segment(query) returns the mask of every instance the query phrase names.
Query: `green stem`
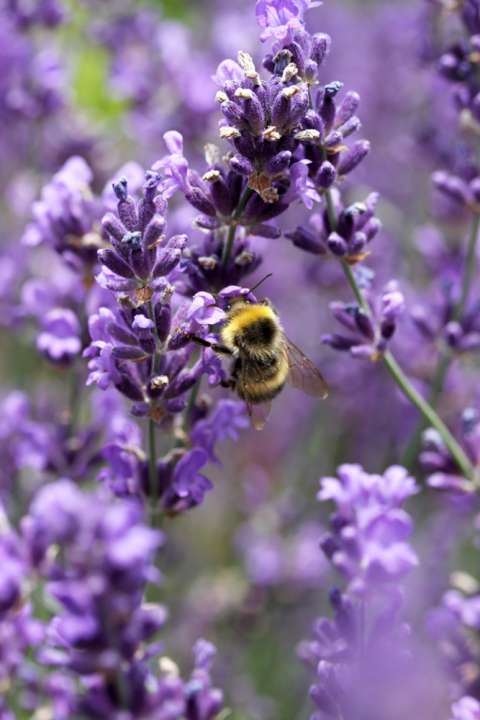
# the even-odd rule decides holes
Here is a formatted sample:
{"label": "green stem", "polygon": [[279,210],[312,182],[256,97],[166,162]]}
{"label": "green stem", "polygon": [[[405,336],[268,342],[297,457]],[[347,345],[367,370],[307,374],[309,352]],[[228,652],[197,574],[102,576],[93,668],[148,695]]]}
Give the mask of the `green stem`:
{"label": "green stem", "polygon": [[244,190],[240,199],[237,207],[233,213],[226,240],[224,244],[222,255],[222,269],[225,269],[229,260],[233,246],[237,225],[236,221],[241,215],[254,191],[247,185]]}
{"label": "green stem", "polygon": [[229,226],[227,238],[223,246],[222,259],[222,269],[225,269],[228,263],[231,253],[233,246],[237,226],[236,223],[233,223]]}
{"label": "green stem", "polygon": [[[465,260],[460,297],[453,310],[453,320],[461,319],[465,309],[476,268],[476,252],[480,223],[480,215],[476,214],[473,219],[470,232]],[[431,387],[428,402],[435,409],[442,393],[447,373],[454,358],[452,351],[447,348],[442,348],[440,355],[431,383]],[[415,462],[421,442],[421,437],[426,423],[422,417],[417,424],[404,452],[404,463],[408,468]]]}
{"label": "green stem", "polygon": [[[335,231],[337,227],[337,220],[333,197],[332,193],[329,188],[325,193],[326,205],[327,211],[327,215],[332,232]],[[326,154],[324,154],[324,159],[326,159]]]}
{"label": "green stem", "polygon": [[[444,352],[440,357],[439,361],[432,379],[428,402],[435,409],[442,391],[446,374],[451,363],[452,357],[450,353]],[[421,446],[422,435],[426,425],[423,415],[418,421],[410,439],[404,451],[402,462],[403,465],[409,468],[414,465]]]}
{"label": "green stem", "polygon": [[356,281],[354,274],[350,265],[346,261],[342,260],[341,263],[345,276],[351,288],[357,302],[360,307],[370,316],[370,309],[366,300],[364,297],[362,292]]}
{"label": "green stem", "polygon": [[148,424],[148,467],[149,489],[150,502],[153,515],[157,514],[158,492],[157,458],[156,437],[156,429],[154,420],[149,417]]}
{"label": "green stem", "polygon": [[464,475],[470,479],[473,475],[473,468],[469,459],[462,448],[452,435],[447,427],[430,404],[417,391],[404,373],[391,353],[386,352],[383,359],[385,366],[390,374],[407,398],[414,404],[431,426],[436,429],[454,459]]}
{"label": "green stem", "polygon": [[468,244],[463,276],[463,280],[460,298],[455,308],[453,316],[456,321],[463,315],[476,268],[476,249],[480,225],[480,214],[475,214],[472,224]]}
{"label": "green stem", "polygon": [[[420,412],[427,422],[437,430],[449,451],[461,470],[468,479],[472,479],[474,475],[474,470],[466,454],[432,406],[417,391],[403,371],[390,351],[383,356],[383,361],[390,375],[404,394]],[[370,309],[361,289],[358,285],[351,267],[343,260],[342,265],[347,280],[360,307],[371,316]],[[332,228],[336,228],[336,217],[329,222]],[[326,194],[328,212],[329,195],[331,203],[331,194],[328,190]]]}

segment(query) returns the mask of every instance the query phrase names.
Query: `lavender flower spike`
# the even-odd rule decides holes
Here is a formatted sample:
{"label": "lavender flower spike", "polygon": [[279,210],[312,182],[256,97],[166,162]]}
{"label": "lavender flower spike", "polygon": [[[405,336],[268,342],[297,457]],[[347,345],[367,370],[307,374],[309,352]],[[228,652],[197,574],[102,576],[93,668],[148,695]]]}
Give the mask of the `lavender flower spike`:
{"label": "lavender flower spike", "polygon": [[322,541],[322,548],[332,563],[348,580],[350,591],[359,594],[371,592],[375,584],[389,583],[403,576],[417,564],[417,558],[407,541],[411,528],[411,520],[401,507],[405,499],[415,494],[417,490],[414,479],[401,466],[392,466],[382,475],[369,475],[358,465],[343,465],[338,468],[338,477],[322,478],[318,499],[322,501],[332,500],[336,506],[336,511],[332,517],[331,530]]}

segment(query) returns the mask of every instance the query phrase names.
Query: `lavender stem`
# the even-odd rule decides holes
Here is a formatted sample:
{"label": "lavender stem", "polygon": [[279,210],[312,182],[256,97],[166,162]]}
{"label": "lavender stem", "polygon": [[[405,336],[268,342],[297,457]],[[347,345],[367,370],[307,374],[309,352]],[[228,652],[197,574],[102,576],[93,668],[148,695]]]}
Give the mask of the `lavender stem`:
{"label": "lavender stem", "polygon": [[[436,429],[464,475],[469,479],[473,479],[474,471],[471,463],[466,454],[432,406],[417,391],[399,365],[391,352],[387,351],[383,357],[383,361],[389,373],[404,394],[420,412],[427,422]],[[370,315],[370,309],[361,289],[358,285],[351,267],[342,260],[342,267],[348,282],[359,305],[366,312]],[[326,190],[327,212],[329,207],[334,208],[330,190]],[[329,221],[333,230],[336,226],[336,219],[333,214]]]}
{"label": "lavender stem", "polygon": [[253,193],[253,190],[247,185],[243,192],[236,209],[232,215],[232,223],[229,227],[227,238],[224,245],[222,256],[222,269],[226,268],[233,246],[237,225],[236,221],[245,208],[248,201]]}
{"label": "lavender stem", "polygon": [[[474,275],[477,243],[480,225],[480,215],[475,214],[472,222],[465,261],[462,285],[460,297],[453,311],[453,319],[458,320],[462,315],[465,309]],[[428,400],[431,406],[435,408],[442,393],[446,376],[454,357],[450,349],[445,348],[441,353],[431,383],[431,388]],[[421,417],[405,450],[403,459],[406,466],[411,467],[418,453],[425,424]]]}
{"label": "lavender stem", "polygon": [[454,310],[454,319],[456,320],[463,314],[468,298],[476,267],[475,258],[476,260],[476,250],[478,237],[480,226],[480,214],[475,214],[472,222],[464,268],[462,287],[460,298]]}
{"label": "lavender stem", "polygon": [[[155,527],[158,516],[158,485],[157,462],[156,431],[155,421],[150,417],[148,421],[148,484],[151,508],[151,526]],[[156,374],[158,370],[159,349],[158,346],[159,341],[158,334],[155,324],[155,317],[153,305],[150,300],[147,305],[148,314],[154,325],[155,351],[152,357],[152,375]]]}
{"label": "lavender stem", "polygon": [[157,463],[156,432],[155,421],[151,418],[148,421],[148,466],[149,488],[150,500],[153,520],[151,525],[155,525],[155,519],[157,516],[158,490]]}

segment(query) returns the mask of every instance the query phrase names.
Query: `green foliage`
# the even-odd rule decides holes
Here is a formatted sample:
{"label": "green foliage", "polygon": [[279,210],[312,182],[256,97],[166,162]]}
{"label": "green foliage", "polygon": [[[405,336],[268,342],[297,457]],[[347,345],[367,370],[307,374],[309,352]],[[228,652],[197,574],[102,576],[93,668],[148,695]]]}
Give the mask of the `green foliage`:
{"label": "green foliage", "polygon": [[81,49],[75,60],[75,65],[73,77],[73,91],[75,104],[81,109],[85,111],[96,120],[116,120],[127,107],[127,101],[115,97],[108,92],[107,77],[107,56],[105,51],[98,46],[86,46]]}
{"label": "green foliage", "polygon": [[[186,20],[192,9],[192,3],[186,0],[148,0],[149,4],[160,8],[166,16],[177,19]],[[193,3],[195,5],[200,5],[199,1]]]}
{"label": "green foliage", "polygon": [[128,106],[128,102],[121,98],[116,97],[109,91],[108,82],[108,52],[93,40],[88,31],[89,17],[84,7],[76,0],[70,0],[69,21],[58,33],[65,57],[70,65],[72,84],[71,90],[73,103],[80,110],[84,112],[94,121],[108,122],[117,121]]}

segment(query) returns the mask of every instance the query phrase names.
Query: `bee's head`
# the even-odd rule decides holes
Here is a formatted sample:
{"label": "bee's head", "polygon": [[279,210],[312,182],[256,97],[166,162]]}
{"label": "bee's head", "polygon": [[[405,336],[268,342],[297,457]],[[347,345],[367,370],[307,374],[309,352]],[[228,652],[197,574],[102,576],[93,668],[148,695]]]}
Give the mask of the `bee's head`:
{"label": "bee's head", "polygon": [[262,304],[267,306],[274,312],[276,316],[280,316],[277,310],[269,298],[264,298],[260,300],[259,299],[259,304]]}
{"label": "bee's head", "polygon": [[251,301],[248,300],[244,297],[239,295],[231,298],[226,306],[226,311],[230,311],[243,305],[250,304]]}

